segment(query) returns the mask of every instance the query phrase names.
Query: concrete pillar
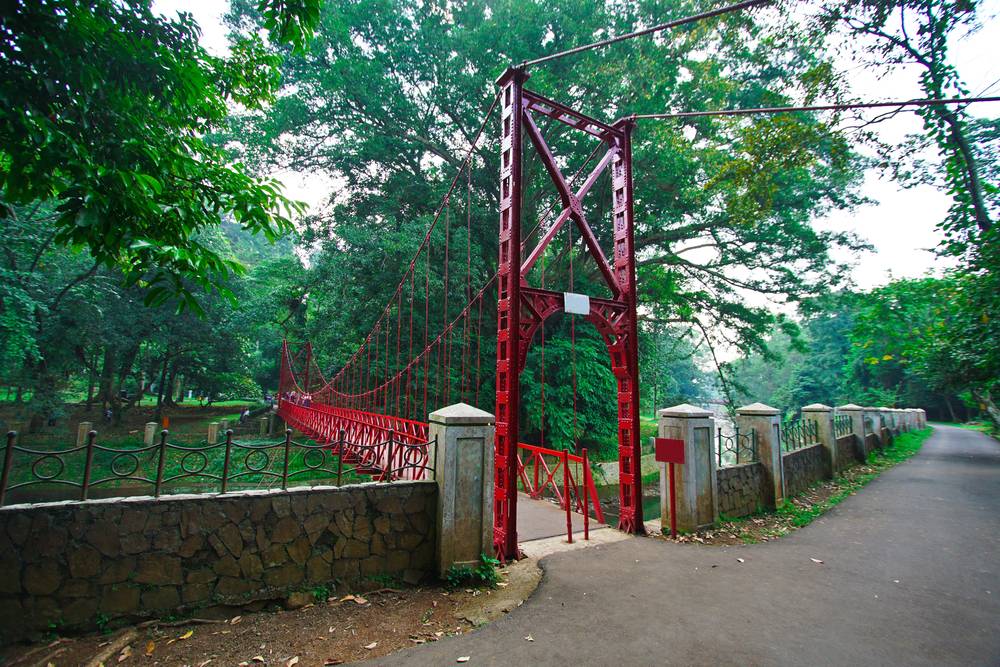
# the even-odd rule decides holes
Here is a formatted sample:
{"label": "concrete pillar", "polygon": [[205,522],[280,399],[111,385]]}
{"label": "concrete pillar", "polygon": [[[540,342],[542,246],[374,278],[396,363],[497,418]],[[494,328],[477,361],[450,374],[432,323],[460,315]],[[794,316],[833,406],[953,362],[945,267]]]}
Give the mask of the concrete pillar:
{"label": "concrete pillar", "polygon": [[926,411],[923,409],[918,409],[918,424],[921,429],[926,428],[927,423],[926,418]]}
{"label": "concrete pillar", "polygon": [[864,408],[855,404],[846,404],[836,408],[837,413],[850,416],[852,425],[852,434],[854,437],[856,451],[860,453],[860,458],[865,461],[866,455],[864,444],[865,438]]}
{"label": "concrete pillar", "polygon": [[[659,437],[684,440],[684,465],[675,465],[675,487],[678,530],[691,531],[713,524],[718,518],[718,499],[715,491],[716,479],[716,457],[714,451],[715,427],[711,412],[686,404],[657,411]],[[660,462],[660,517],[662,534],[669,534],[669,507],[668,464]]]}
{"label": "concrete pillar", "polygon": [[463,403],[457,403],[429,414],[430,459],[435,465],[434,478],[438,486],[437,508],[436,559],[439,576],[443,577],[452,565],[477,566],[482,554],[493,554],[494,434],[494,415]]}
{"label": "concrete pillar", "polygon": [[815,423],[820,443],[824,451],[829,468],[830,477],[840,464],[837,456],[836,437],[834,426],[834,412],[832,407],[817,403],[802,407],[802,420]]}
{"label": "concrete pillar", "polygon": [[144,445],[148,446],[154,444],[158,423],[156,422],[148,422],[145,424],[144,435]]}
{"label": "concrete pillar", "polygon": [[81,446],[85,444],[89,433],[93,428],[92,422],[80,422],[78,425],[77,437],[76,442],[76,446]]}
{"label": "concrete pillar", "polygon": [[207,444],[218,444],[218,436],[220,428],[220,422],[211,422],[208,427],[207,438]]}
{"label": "concrete pillar", "polygon": [[268,417],[269,422],[268,427],[268,435],[273,437],[280,434],[283,434],[286,428],[284,420],[279,416],[277,412],[272,412]]}
{"label": "concrete pillar", "polygon": [[218,422],[219,426],[219,431],[217,432],[224,434],[229,428],[229,420],[223,419]]}
{"label": "concrete pillar", "polygon": [[883,424],[887,430],[890,426],[889,408],[881,405],[877,410],[875,417],[876,431],[879,437],[880,446],[884,448],[890,444],[892,436],[890,432],[883,432]]}
{"label": "concrete pillar", "polygon": [[758,458],[765,470],[773,491],[773,506],[777,507],[784,499],[784,479],[780,439],[780,431],[779,410],[761,403],[756,403],[737,409],[737,425],[742,432],[756,431]]}
{"label": "concrete pillar", "polygon": [[268,417],[261,417],[259,420],[259,436],[263,437],[267,435],[269,430],[269,421],[270,421]]}

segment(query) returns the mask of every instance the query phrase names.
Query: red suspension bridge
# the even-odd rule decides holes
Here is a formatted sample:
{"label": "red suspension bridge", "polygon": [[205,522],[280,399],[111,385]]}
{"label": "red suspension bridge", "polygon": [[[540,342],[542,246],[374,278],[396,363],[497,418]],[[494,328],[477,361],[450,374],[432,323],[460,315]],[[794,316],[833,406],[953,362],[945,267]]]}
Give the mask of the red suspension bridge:
{"label": "red suspension bridge", "polygon": [[[631,144],[632,120],[604,123],[525,88],[525,68],[510,68],[498,81],[499,91],[416,252],[367,337],[335,374],[325,378],[308,343],[294,351],[286,343],[282,349],[278,411],[288,424],[320,442],[340,443],[342,457],[369,457],[363,463],[376,478],[424,474],[417,457],[428,457],[427,438],[427,413],[457,400],[480,404],[483,372],[483,317],[496,316],[496,354],[494,413],[496,417],[494,539],[497,554],[506,559],[517,558],[517,486],[534,497],[549,493],[581,513],[592,507],[599,522],[603,515],[585,457],[519,442],[520,380],[529,348],[547,319],[560,312],[569,313],[574,340],[577,315],[594,324],[606,344],[617,387],[620,530],[643,532],[639,466],[638,392]],[[493,113],[500,110],[499,254],[496,273],[474,292],[472,282],[472,166],[476,148]],[[571,255],[574,241],[572,226],[578,234],[577,240],[607,286],[608,298],[573,293],[571,257],[569,292],[559,292],[544,288],[544,253],[565,226]],[[548,214],[527,234],[522,233],[523,161],[527,138],[547,172],[562,210],[553,218]],[[541,116],[566,126],[596,144],[589,158],[571,178],[565,177],[535,118]],[[609,169],[612,192],[610,261],[588,221],[584,201],[602,174]],[[452,209],[461,206],[460,179],[465,175],[465,247],[454,248]],[[439,291],[431,263],[434,230],[443,219],[443,247],[437,250],[444,267]],[[455,280],[464,281],[466,301],[458,311],[447,303]],[[466,256],[464,275],[454,276],[449,268],[456,250]],[[542,286],[532,286],[528,276],[541,260]],[[592,169],[574,190],[575,181],[593,161]]]}

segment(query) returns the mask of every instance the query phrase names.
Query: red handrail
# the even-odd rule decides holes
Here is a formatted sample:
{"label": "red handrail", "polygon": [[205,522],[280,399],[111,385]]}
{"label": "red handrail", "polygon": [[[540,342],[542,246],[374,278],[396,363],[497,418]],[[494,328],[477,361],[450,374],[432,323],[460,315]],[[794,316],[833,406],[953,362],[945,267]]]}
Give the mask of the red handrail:
{"label": "red handrail", "polygon": [[[518,477],[525,492],[532,498],[541,498],[548,490],[554,496],[560,506],[565,509],[566,503],[565,494],[569,494],[574,510],[583,513],[588,512],[588,505],[593,506],[595,517],[599,522],[604,523],[603,513],[592,476],[586,468],[589,463],[583,456],[567,453],[565,459],[563,450],[555,450],[519,442],[518,449]],[[572,468],[563,461],[579,464],[584,472],[582,484],[574,477]],[[564,476],[568,484],[565,492],[560,490],[560,485],[556,478],[562,467],[565,467]],[[529,465],[533,468],[530,479],[526,471]],[[545,457],[553,459],[551,467]]]}

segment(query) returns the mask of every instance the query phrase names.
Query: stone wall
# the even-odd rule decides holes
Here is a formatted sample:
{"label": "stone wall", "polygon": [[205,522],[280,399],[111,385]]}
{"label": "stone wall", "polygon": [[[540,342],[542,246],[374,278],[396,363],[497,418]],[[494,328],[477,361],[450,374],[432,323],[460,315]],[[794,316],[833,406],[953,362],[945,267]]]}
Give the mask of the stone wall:
{"label": "stone wall", "polygon": [[161,616],[221,604],[238,604],[282,597],[290,592],[353,582],[370,575],[390,575],[413,582],[434,571],[436,483],[421,481],[233,493],[224,495],[168,496],[11,506],[0,509],[0,641],[9,642],[53,629],[85,630],[107,620]]}
{"label": "stone wall", "polygon": [[820,480],[828,479],[830,475],[828,458],[821,445],[817,444],[794,451],[783,453],[782,462],[784,473],[786,496],[796,494],[806,489]]}
{"label": "stone wall", "polygon": [[718,494],[718,512],[728,517],[746,516],[766,507],[767,501],[768,482],[763,465],[759,463],[751,463],[716,469],[716,487]]}
{"label": "stone wall", "polygon": [[881,448],[882,444],[878,434],[874,433],[868,433],[865,438],[864,449],[864,455],[865,461],[877,448]]}
{"label": "stone wall", "polygon": [[849,434],[835,439],[835,447],[837,448],[838,472],[839,472],[862,460],[855,436],[853,434]]}

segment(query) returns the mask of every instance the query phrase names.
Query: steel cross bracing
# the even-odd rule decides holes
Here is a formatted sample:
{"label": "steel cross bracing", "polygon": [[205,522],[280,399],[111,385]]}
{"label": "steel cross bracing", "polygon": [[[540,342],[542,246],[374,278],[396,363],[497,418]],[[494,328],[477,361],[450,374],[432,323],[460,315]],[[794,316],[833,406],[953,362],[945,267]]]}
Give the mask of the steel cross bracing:
{"label": "steel cross bracing", "polygon": [[[496,81],[501,90],[501,149],[499,251],[498,274],[494,542],[497,554],[504,559],[518,558],[516,519],[520,395],[519,380],[533,335],[548,317],[563,309],[563,293],[527,286],[527,274],[565,223],[572,220],[611,292],[611,299],[593,299],[586,319],[596,326],[607,345],[618,390],[618,453],[620,477],[620,530],[635,533],[644,532],[641,499],[640,451],[638,435],[638,378],[631,147],[632,119],[627,119],[608,125],[523,88],[527,75],[523,68],[510,68]],[[523,141],[525,134],[538,153],[560,197],[563,210],[522,262],[521,214],[523,189],[522,175]],[[597,138],[608,150],[577,191],[571,190],[533,117],[538,113]],[[609,263],[586,219],[581,201],[610,164],[612,185],[613,254]]]}

